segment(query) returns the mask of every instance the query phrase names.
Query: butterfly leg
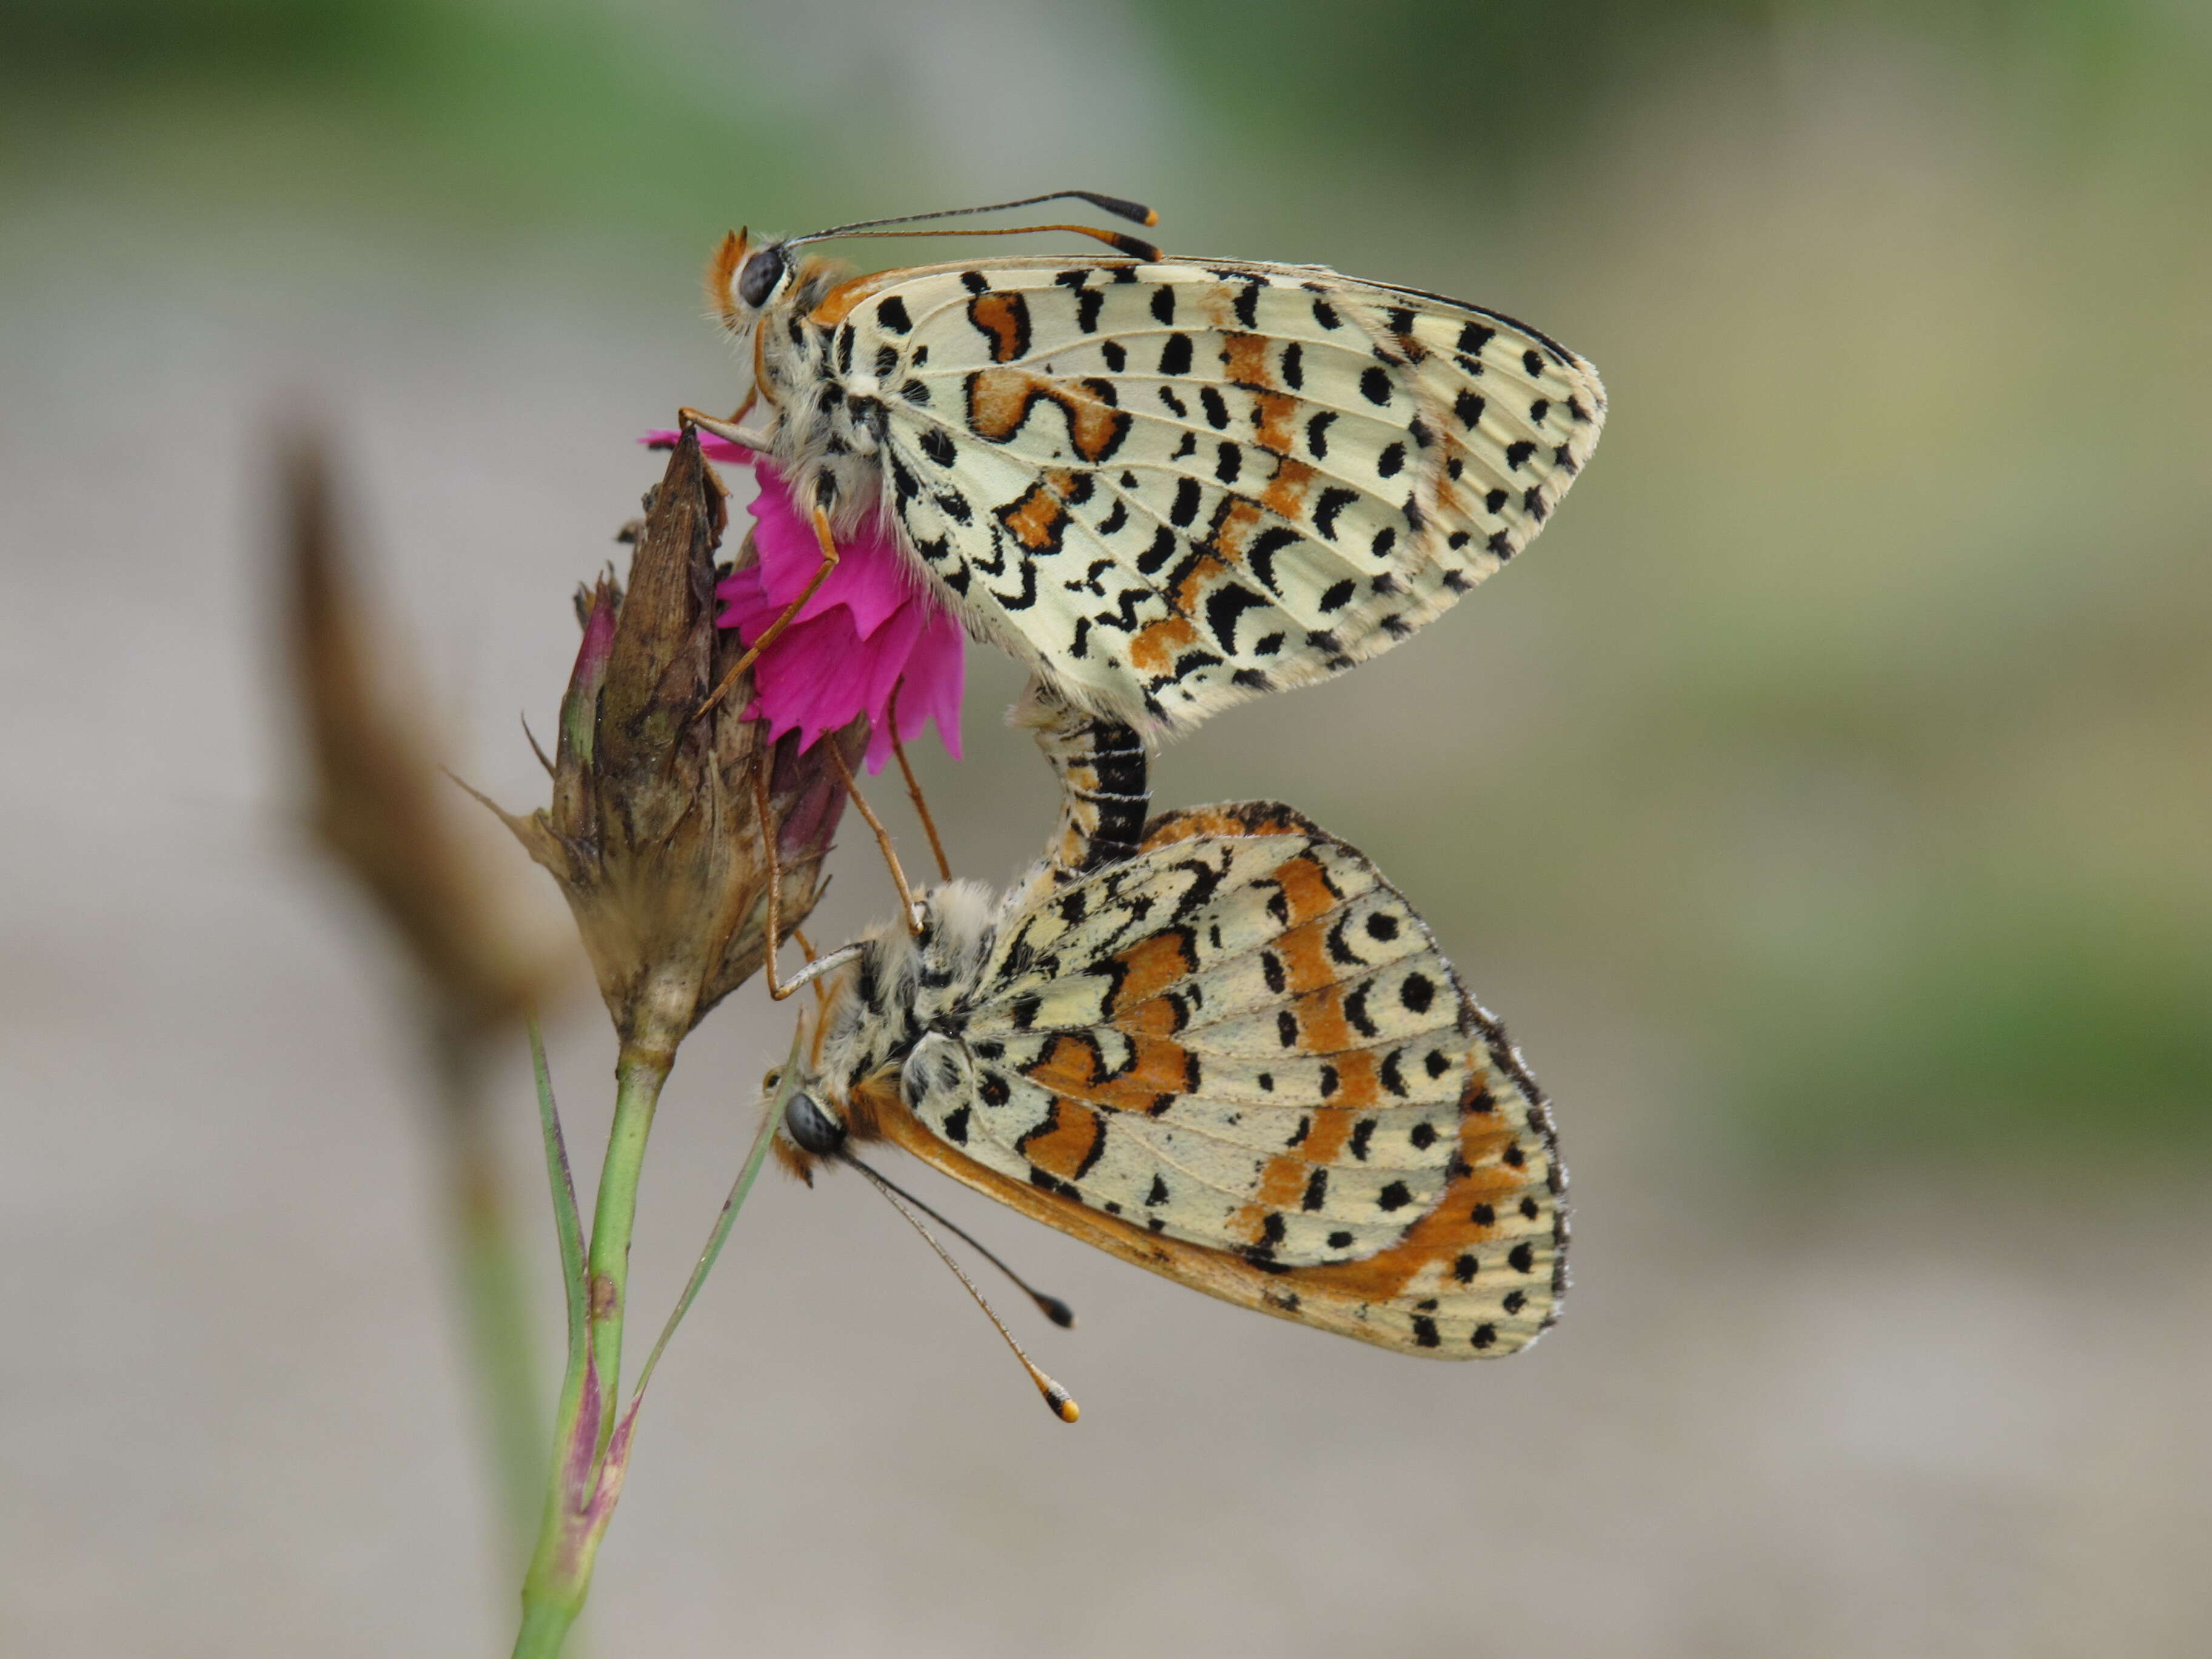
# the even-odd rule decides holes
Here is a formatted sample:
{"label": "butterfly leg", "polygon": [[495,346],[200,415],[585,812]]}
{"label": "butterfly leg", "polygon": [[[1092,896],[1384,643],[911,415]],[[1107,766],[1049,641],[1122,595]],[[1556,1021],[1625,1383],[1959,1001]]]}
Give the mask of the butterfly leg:
{"label": "butterfly leg", "polygon": [[823,561],[804,590],[748,648],[695,712],[694,720],[710,711],[768,647],[778,639],[840,562],[833,533],[826,514],[817,506],[812,512],[812,521]]}
{"label": "butterfly leg", "polygon": [[826,750],[843,781],[851,802],[873,831],[897,891],[908,933],[918,937],[921,932],[920,911],[886,830],[863,797],[841,751],[833,741]]}
{"label": "butterfly leg", "polygon": [[801,929],[793,928],[790,936],[799,946],[809,965],[792,988],[811,979],[818,1006],[827,1007],[828,994],[818,975],[826,971],[828,967],[849,959],[855,953],[848,947],[835,952],[836,963],[817,967],[819,956]]}
{"label": "butterfly leg", "polygon": [[752,451],[765,452],[769,444],[769,434],[765,432],[744,428],[741,423],[757,399],[757,392],[748,398],[734,414],[726,420],[712,416],[701,410],[686,406],[678,411],[680,426],[686,428],[695,427]]}
{"label": "butterfly leg", "polygon": [[[860,946],[848,946],[817,958],[801,933],[793,932],[809,959],[807,967],[788,982],[780,981],[776,964],[781,944],[781,867],[770,812],[767,775],[768,756],[757,757],[752,780],[757,816],[768,865],[767,918],[763,965],[771,998],[781,1002],[811,981],[859,954]],[[836,754],[833,736],[831,752]]]}
{"label": "butterfly leg", "polygon": [[951,879],[950,866],[937,829],[898,733],[896,690],[893,690],[887,712],[891,745],[906,782],[914,805],[924,828],[942,880]]}

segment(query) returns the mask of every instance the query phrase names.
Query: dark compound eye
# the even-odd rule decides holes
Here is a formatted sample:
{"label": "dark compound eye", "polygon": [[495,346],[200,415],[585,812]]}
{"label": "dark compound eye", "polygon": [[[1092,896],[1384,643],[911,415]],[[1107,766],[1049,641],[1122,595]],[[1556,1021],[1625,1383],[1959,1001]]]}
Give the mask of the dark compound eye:
{"label": "dark compound eye", "polygon": [[793,1096],[786,1109],[786,1126],[796,1145],[809,1153],[824,1157],[835,1154],[841,1147],[846,1137],[845,1127],[830,1115],[811,1095],[803,1091]]}
{"label": "dark compound eye", "polygon": [[745,305],[757,308],[765,303],[781,279],[786,270],[786,258],[781,247],[772,246],[749,258],[743,268],[738,282],[738,296]]}

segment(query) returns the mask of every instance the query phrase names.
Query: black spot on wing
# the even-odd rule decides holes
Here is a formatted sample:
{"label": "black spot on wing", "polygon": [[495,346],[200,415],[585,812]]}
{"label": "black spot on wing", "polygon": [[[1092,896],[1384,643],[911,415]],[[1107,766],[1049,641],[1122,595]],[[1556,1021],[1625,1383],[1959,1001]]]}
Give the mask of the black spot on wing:
{"label": "black spot on wing", "polygon": [[1247,550],[1246,560],[1248,566],[1271,593],[1280,593],[1274,574],[1275,558],[1283,550],[1297,544],[1302,539],[1295,532],[1279,525],[1271,526],[1253,539]]}
{"label": "black spot on wing", "polygon": [[1231,583],[1217,587],[1205,601],[1209,626],[1224,653],[1236,653],[1235,634],[1237,619],[1243,611],[1255,607],[1265,609],[1267,602],[1260,595],[1239,585]]}

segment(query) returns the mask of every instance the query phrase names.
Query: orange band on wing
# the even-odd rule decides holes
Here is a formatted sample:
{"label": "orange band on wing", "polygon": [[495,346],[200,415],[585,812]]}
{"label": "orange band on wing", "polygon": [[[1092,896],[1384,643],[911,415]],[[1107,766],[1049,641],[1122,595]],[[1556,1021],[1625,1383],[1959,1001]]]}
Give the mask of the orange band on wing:
{"label": "orange band on wing", "polygon": [[860,301],[879,289],[902,279],[903,273],[893,270],[854,276],[830,289],[808,314],[811,321],[825,327],[841,325]]}
{"label": "orange band on wing", "polygon": [[1146,1000],[1194,971],[1197,964],[1185,933],[1171,929],[1153,935],[1125,950],[1111,959],[1124,970],[1103,1011],[1109,1019],[1116,1019],[1121,1010]]}
{"label": "orange band on wing", "polygon": [[1119,447],[1129,428],[1131,417],[1102,397],[1098,387],[1111,388],[1108,382],[1061,382],[1019,368],[1002,367],[976,370],[967,376],[967,422],[977,435],[994,443],[1006,443],[1023,427],[1041,399],[1060,407],[1066,420],[1072,445],[1079,459],[1093,464],[1105,459]]}
{"label": "orange band on wing", "polygon": [[1066,1098],[1055,1097],[1048,1121],[1018,1140],[1015,1149],[1040,1169],[1064,1181],[1075,1181],[1086,1173],[1103,1146],[1105,1127],[1097,1115]]}
{"label": "orange band on wing", "polygon": [[[1410,1228],[1398,1244],[1365,1261],[1271,1271],[1237,1255],[1158,1235],[1061,1194],[989,1170],[933,1133],[915,1115],[888,1081],[866,1086],[879,1095],[878,1115],[884,1137],[955,1180],[1073,1238],[1222,1300],[1404,1352],[1416,1352],[1391,1332],[1361,1317],[1369,1304],[1389,1302],[1426,1268],[1446,1267],[1467,1249],[1494,1237],[1496,1230],[1473,1220],[1477,1202],[1499,1206],[1534,1182],[1516,1170],[1480,1165],[1448,1185],[1437,1206]],[[1463,1126],[1461,1154],[1474,1151],[1492,1158],[1512,1135],[1486,1127],[1495,1120],[1474,1115]],[[1048,1134],[1074,1151],[1081,1131],[1066,1127],[1058,1103]],[[1316,1114],[1316,1137],[1324,1119],[1338,1114]],[[1046,1139],[1041,1136],[1029,1149],[1031,1158]],[[1457,1349],[1444,1357],[1467,1357],[1468,1350]]]}
{"label": "orange band on wing", "polygon": [[1147,823],[1141,851],[1148,851],[1200,836],[1254,836],[1322,834],[1316,824],[1294,809],[1277,802],[1240,802],[1194,808],[1162,815]]}
{"label": "orange band on wing", "polygon": [[1193,1085],[1190,1056],[1182,1047],[1156,1036],[1133,1036],[1131,1062],[1114,1076],[1105,1078],[1097,1040],[1083,1033],[1057,1033],[1049,1041],[1039,1060],[1022,1069],[1024,1077],[1052,1092],[1121,1112],[1150,1112],[1181,1097]]}

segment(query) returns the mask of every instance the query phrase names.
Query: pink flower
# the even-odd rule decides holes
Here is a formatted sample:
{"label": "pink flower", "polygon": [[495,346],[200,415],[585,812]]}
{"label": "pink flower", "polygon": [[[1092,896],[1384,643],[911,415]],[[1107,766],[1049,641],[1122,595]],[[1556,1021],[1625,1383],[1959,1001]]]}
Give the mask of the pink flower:
{"label": "pink flower", "polygon": [[[771,738],[798,729],[803,749],[865,714],[871,724],[866,769],[878,773],[891,755],[890,711],[896,699],[899,739],[910,741],[933,720],[949,754],[960,757],[960,716],[964,677],[963,636],[959,623],[915,575],[890,524],[878,512],[839,547],[839,563],[782,634],[763,651],[752,669],[757,697],[744,716],[767,720]],[[751,645],[805,589],[821,563],[811,520],[799,509],[780,474],[757,454],[702,432],[702,452],[714,462],[751,467],[760,487],[750,506],[758,561],[717,585],[724,609],[717,622]],[[655,448],[672,446],[678,434],[656,430],[641,441]]]}

